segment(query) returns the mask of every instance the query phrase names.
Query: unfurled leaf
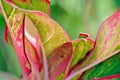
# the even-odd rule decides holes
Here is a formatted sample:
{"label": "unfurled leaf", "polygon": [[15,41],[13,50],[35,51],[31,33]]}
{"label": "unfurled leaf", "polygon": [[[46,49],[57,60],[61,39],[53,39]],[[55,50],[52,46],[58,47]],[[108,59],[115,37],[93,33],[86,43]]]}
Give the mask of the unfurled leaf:
{"label": "unfurled leaf", "polygon": [[119,48],[120,50],[120,35],[119,37],[120,31],[120,11],[119,11],[110,17],[102,24],[97,36],[95,46],[93,50],[92,50],[90,54],[91,54],[83,63],[75,68],[74,69],[71,74],[67,79],[67,80],[72,78],[77,75],[87,70],[103,61],[107,59],[108,58],[109,58],[114,55],[120,51]]}
{"label": "unfurled leaf", "polygon": [[7,73],[1,72],[0,73],[0,80],[21,80],[19,79],[14,76]]}
{"label": "unfurled leaf", "polygon": [[7,2],[18,7],[23,9],[37,11],[41,11],[48,14],[49,16],[50,14],[50,1],[46,0],[6,0]]}
{"label": "unfurled leaf", "polygon": [[81,77],[81,79],[85,80],[99,78],[107,76],[116,75],[114,74],[119,74],[120,72],[120,67],[117,65],[120,65],[120,60],[119,62],[120,58],[120,54],[118,53],[119,54],[115,55],[101,63],[86,71]]}
{"label": "unfurled leaf", "polygon": [[[72,49],[72,44],[73,43],[69,42],[64,44],[53,53],[48,61],[49,76],[49,80],[56,80],[64,71],[65,73],[65,69],[66,71],[68,67],[72,57],[73,49],[72,51],[73,47]],[[64,78],[63,76],[62,79]]]}

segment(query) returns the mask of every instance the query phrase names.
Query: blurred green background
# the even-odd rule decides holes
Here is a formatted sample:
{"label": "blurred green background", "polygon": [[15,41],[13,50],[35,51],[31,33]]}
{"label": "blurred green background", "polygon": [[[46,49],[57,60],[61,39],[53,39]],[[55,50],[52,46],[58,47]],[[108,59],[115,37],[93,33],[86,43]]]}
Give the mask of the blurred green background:
{"label": "blurred green background", "polygon": [[[80,32],[90,33],[91,37],[95,39],[95,37],[97,34],[99,28],[102,22],[108,17],[114,13],[119,10],[120,4],[120,0],[51,0],[51,17],[61,25],[67,32],[70,36],[72,40],[73,39],[77,38]],[[21,72],[20,65],[19,66],[18,61],[14,51],[11,47],[7,45],[4,39],[4,30],[6,25],[3,17],[1,13],[0,16],[0,71],[4,71],[12,73],[15,75],[20,77],[21,76]]]}

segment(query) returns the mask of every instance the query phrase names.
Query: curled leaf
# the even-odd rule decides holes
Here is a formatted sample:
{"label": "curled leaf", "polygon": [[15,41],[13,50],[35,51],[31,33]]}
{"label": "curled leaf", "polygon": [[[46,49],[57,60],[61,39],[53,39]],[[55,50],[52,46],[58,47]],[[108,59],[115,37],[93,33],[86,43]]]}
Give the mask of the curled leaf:
{"label": "curled leaf", "polygon": [[30,62],[32,67],[34,68],[32,68],[32,72],[31,76],[36,76],[37,80],[41,79],[40,78],[39,74],[43,72],[41,72],[42,68],[44,71],[44,79],[48,79],[48,70],[46,57],[45,50],[44,50],[42,42],[39,35],[38,31],[36,27],[27,15],[25,18],[25,38],[26,36],[25,43],[25,48],[27,56]]}

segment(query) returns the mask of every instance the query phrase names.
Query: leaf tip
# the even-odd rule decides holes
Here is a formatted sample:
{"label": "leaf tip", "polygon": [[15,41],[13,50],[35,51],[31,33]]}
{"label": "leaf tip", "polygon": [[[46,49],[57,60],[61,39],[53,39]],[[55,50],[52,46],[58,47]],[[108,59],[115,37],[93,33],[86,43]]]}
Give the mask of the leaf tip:
{"label": "leaf tip", "polygon": [[45,0],[49,5],[50,5],[50,0]]}

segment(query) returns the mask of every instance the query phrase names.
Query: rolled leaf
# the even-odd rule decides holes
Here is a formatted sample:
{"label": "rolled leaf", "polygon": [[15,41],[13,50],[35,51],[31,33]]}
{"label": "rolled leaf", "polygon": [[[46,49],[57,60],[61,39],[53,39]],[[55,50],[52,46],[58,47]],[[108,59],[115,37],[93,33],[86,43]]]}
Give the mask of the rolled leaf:
{"label": "rolled leaf", "polygon": [[39,35],[38,31],[36,27],[32,22],[28,16],[26,16],[25,19],[25,28],[24,26],[25,30],[25,48],[26,54],[29,60],[32,67],[32,72],[30,77],[33,76],[35,77],[35,75],[37,80],[41,79],[40,78],[40,75],[39,75],[42,69],[44,70],[44,78],[43,77],[43,76],[41,77],[46,80],[48,79],[48,69],[46,57],[45,50],[44,50],[42,42]]}
{"label": "rolled leaf", "polygon": [[24,39],[25,47],[25,51],[28,58],[31,63],[31,65],[34,65],[34,68],[38,70],[39,72],[41,70],[42,64],[42,63],[40,59],[40,54],[37,50],[36,48],[37,46],[37,38],[36,40],[38,32],[37,31],[36,27],[34,25],[26,15],[25,17],[25,21],[24,24],[25,22],[24,26],[25,38]]}

